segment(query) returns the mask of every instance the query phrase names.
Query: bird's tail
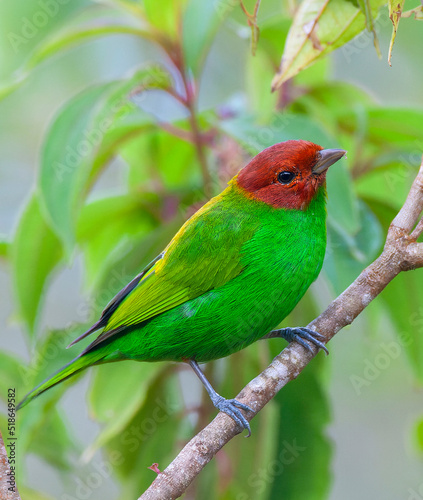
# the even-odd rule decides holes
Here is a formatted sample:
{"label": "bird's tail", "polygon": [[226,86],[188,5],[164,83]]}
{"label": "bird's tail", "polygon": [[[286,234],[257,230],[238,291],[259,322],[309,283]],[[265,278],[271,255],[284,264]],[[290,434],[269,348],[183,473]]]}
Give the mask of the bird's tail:
{"label": "bird's tail", "polygon": [[45,380],[27,394],[21,402],[17,406],[17,410],[25,406],[35,398],[50,388],[83,370],[89,366],[98,362],[104,357],[104,353],[96,351],[82,356],[79,356],[63,367],[50,377]]}

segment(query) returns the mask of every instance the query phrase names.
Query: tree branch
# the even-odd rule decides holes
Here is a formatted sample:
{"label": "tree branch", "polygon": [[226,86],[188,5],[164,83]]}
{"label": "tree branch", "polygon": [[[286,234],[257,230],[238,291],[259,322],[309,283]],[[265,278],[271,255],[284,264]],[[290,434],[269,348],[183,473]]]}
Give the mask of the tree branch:
{"label": "tree branch", "polygon": [[[423,208],[423,158],[422,165],[403,207],[390,225],[384,249],[381,255],[359,275],[357,279],[316,319],[309,324],[308,328],[318,331],[325,336],[324,342],[328,341],[340,330],[351,323],[388,284],[397,275],[402,271],[423,267],[423,243],[415,242],[423,230],[423,223],[419,218]],[[188,486],[204,467],[225,444],[240,432],[235,422],[224,413],[219,413],[213,421],[190,441],[168,467],[158,475],[149,488],[140,496],[138,500],[159,500],[164,498],[172,500],[181,496]],[[235,399],[250,406],[256,414],[275,396],[278,391],[290,381],[295,379],[317,353],[314,345],[312,354],[297,343],[293,342],[280,353],[264,371],[245,386]],[[250,421],[254,416],[250,412],[244,416]]]}
{"label": "tree branch", "polygon": [[0,498],[3,500],[21,500],[21,499],[15,483],[14,474],[12,476],[10,475],[11,467],[8,461],[8,457],[7,453],[2,436],[0,431]]}

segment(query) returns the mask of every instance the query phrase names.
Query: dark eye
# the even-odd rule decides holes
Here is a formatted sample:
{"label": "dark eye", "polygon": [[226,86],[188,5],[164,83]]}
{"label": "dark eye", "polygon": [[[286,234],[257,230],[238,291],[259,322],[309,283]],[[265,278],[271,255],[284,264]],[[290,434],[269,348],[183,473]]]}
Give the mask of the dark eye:
{"label": "dark eye", "polygon": [[295,178],[296,174],[290,171],[283,171],[278,173],[278,182],[280,182],[282,184],[288,184]]}

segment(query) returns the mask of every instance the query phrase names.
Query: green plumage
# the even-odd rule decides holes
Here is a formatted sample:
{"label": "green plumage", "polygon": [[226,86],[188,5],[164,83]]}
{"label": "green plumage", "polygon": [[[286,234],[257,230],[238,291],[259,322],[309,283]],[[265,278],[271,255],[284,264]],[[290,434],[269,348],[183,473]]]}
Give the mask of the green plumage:
{"label": "green plumage", "polygon": [[240,188],[234,178],[223,193],[210,201],[185,224],[169,244],[164,253],[140,279],[136,281],[110,305],[97,325],[104,328],[103,333],[75,360],[29,394],[21,404],[23,406],[40,393],[76,372],[94,364],[124,359],[147,361],[171,360],[176,361],[193,360],[203,362],[226,356],[258,340],[279,324],[291,311],[320,272],[324,256],[326,243],[325,212],[325,187],[320,187],[306,210],[277,208],[256,199]]}

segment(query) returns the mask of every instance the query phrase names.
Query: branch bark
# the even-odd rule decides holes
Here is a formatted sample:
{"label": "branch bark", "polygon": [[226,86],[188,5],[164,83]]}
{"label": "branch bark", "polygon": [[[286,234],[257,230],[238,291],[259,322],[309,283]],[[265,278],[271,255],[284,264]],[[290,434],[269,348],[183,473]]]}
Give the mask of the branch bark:
{"label": "branch bark", "polygon": [[[387,285],[393,279],[402,271],[423,267],[423,244],[416,241],[423,231],[423,223],[420,215],[423,209],[423,158],[422,164],[403,207],[390,225],[385,245],[382,254],[358,276],[356,280],[316,319],[306,326],[325,335],[324,343],[328,342],[339,330],[350,324]],[[240,432],[235,422],[224,413],[219,413],[213,421],[193,438],[166,469],[158,475],[151,485],[137,500],[172,500],[180,497],[189,485],[205,466],[225,444]],[[289,381],[294,380],[317,353],[314,345],[312,354],[297,343],[293,342],[281,352],[263,372],[254,379],[236,396],[237,400],[250,406],[257,414]],[[249,421],[255,416],[248,412],[245,416]]]}
{"label": "branch bark", "polygon": [[21,500],[16,484],[12,489],[11,485],[8,481],[10,472],[10,464],[9,466],[7,451],[4,444],[3,438],[0,431],[0,499],[5,500]]}

